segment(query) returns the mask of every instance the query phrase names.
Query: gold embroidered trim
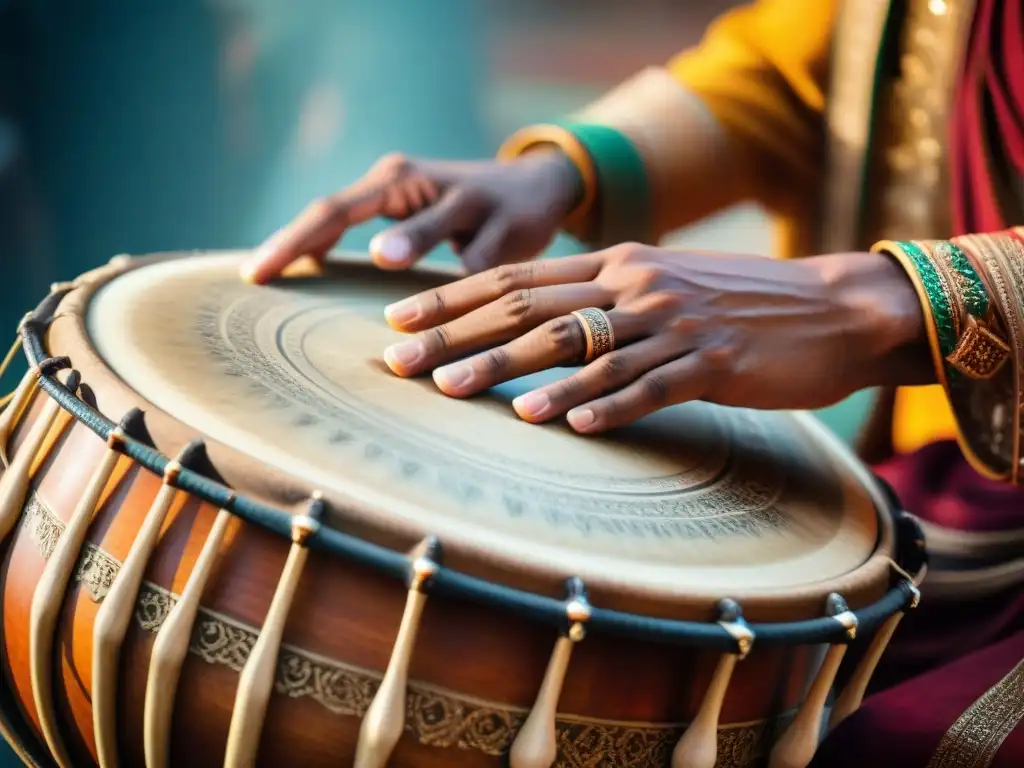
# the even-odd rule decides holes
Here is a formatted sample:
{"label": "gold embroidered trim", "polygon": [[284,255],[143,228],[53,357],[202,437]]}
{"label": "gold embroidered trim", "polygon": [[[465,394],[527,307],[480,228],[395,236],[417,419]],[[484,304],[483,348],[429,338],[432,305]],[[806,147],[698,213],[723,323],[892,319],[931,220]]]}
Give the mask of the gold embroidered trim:
{"label": "gold embroidered trim", "polygon": [[[408,686],[406,727],[421,745],[479,751],[492,756],[505,755],[528,710],[481,700],[411,680]],[[659,724],[602,721],[560,716],[556,724],[559,755],[556,768],[598,768],[612,764],[618,768],[648,768],[653,765],[667,765],[673,749],[683,732],[683,724]],[[282,643],[274,691],[291,698],[310,698],[336,715],[360,717],[365,714],[382,679],[382,673],[349,665]],[[206,662],[241,672],[259,634],[257,629],[217,612],[200,607],[189,651]],[[719,727],[716,768],[749,768],[759,762],[792,718],[791,712],[774,719]],[[93,602],[104,599],[122,563],[92,544],[87,543],[76,567],[73,579],[84,586]],[[34,493],[27,501],[21,523],[43,557],[48,559],[66,525]],[[179,596],[151,582],[143,582],[135,612],[135,621],[146,631],[157,633]]]}
{"label": "gold embroidered trim", "polygon": [[928,764],[928,768],[987,768],[993,761],[1004,740],[1024,718],[1024,659],[966,710],[944,736]]}
{"label": "gold embroidered trim", "polygon": [[1012,351],[1011,361],[1014,368],[1010,418],[1013,425],[1011,464],[1011,481],[1015,484],[1019,482],[1021,431],[1024,421],[1021,417],[1021,368],[1024,363],[1024,305],[1021,294],[1024,289],[1024,247],[1013,236],[980,234],[966,237],[979,245],[979,250],[988,268],[989,278],[997,287],[998,304],[1008,328]]}
{"label": "gold embroidered trim", "polygon": [[856,225],[860,221],[861,195],[867,176],[867,162],[874,109],[874,83],[877,61],[892,0],[858,0],[841,4],[836,26],[826,119],[828,135],[828,164],[825,181],[822,223],[818,235],[820,252],[837,252],[855,249],[861,241]]}
{"label": "gold embroidered trim", "polygon": [[910,0],[900,35],[899,46],[901,77],[893,82],[890,104],[891,142],[883,147],[886,183],[878,208],[881,228],[874,239],[908,239],[934,236],[949,230],[947,161],[948,153],[946,130],[957,78],[965,51],[975,1],[939,2],[935,0]]}
{"label": "gold embroidered trim", "polygon": [[[1024,270],[1024,242],[1008,232],[991,236],[1001,247],[999,251],[1007,267],[1014,294],[1014,305],[1004,309],[1004,314],[1014,312],[1019,323],[1024,327]],[[1024,464],[1024,456],[1021,451],[1021,445],[1024,441],[1024,418],[1021,413],[1024,408],[1024,374],[1021,370],[1024,360],[1024,338],[1017,341],[1019,345],[1016,349],[1014,382],[1016,389],[1013,402],[1017,423],[1017,430],[1015,444],[1013,482],[1020,483],[1020,470]]]}
{"label": "gold embroidered trim", "polygon": [[1019,369],[1024,341],[1024,320],[1018,308],[1015,280],[1000,252],[1000,246],[993,238],[982,235],[968,235],[956,238],[956,242],[970,254],[986,286],[996,313],[1002,320],[1003,337],[1010,347],[1009,366],[1003,365],[992,378],[949,382],[948,391],[959,426],[959,441],[968,460],[975,469],[985,476],[1016,482],[1016,461],[1020,422],[1017,405]]}
{"label": "gold embroidered trim", "polygon": [[1008,359],[1011,351],[1009,345],[982,323],[969,316],[967,320],[967,326],[952,353],[946,357],[946,361],[960,372],[974,379],[990,379],[995,376]]}

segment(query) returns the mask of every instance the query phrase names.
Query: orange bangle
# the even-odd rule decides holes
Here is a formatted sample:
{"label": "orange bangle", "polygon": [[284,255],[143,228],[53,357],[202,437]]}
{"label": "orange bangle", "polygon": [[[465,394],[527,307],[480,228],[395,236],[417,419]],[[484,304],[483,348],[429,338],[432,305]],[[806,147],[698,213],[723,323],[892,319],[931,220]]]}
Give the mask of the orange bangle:
{"label": "orange bangle", "polygon": [[597,195],[597,176],[594,164],[589,154],[577,138],[569,131],[558,126],[541,124],[524,128],[511,135],[498,150],[497,159],[505,162],[513,160],[531,150],[544,145],[554,145],[559,149],[572,161],[581,177],[583,188],[583,198],[566,217],[563,223],[564,229],[580,237],[594,206]]}

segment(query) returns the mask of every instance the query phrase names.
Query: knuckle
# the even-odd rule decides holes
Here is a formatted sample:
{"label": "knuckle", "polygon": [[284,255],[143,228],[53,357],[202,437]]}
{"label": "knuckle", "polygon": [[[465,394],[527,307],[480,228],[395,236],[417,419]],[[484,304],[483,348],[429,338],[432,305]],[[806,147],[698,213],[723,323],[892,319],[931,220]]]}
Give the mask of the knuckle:
{"label": "knuckle", "polygon": [[738,351],[734,344],[718,343],[704,348],[702,356],[704,364],[713,371],[717,373],[725,372],[732,369],[738,357]]}
{"label": "knuckle", "polygon": [[655,291],[657,287],[661,284],[663,277],[662,271],[656,266],[638,266],[632,271],[630,285],[637,291],[641,293],[649,293]]}
{"label": "knuckle", "polygon": [[526,324],[534,305],[534,295],[532,289],[518,289],[506,294],[503,300],[506,315],[515,325]]}
{"label": "knuckle", "polygon": [[324,220],[332,218],[339,212],[341,207],[338,200],[329,196],[324,196],[315,199],[310,204],[308,210],[312,217],[317,219]]}
{"label": "knuckle", "polygon": [[671,325],[675,318],[681,315],[686,310],[684,302],[677,292],[665,290],[656,290],[646,293],[641,290],[622,291],[622,298],[617,308],[629,313],[645,324],[648,329],[661,328]]}
{"label": "knuckle", "polygon": [[630,377],[632,373],[632,367],[626,355],[617,351],[613,351],[602,357],[600,361],[600,377],[611,382],[619,382]]}
{"label": "knuckle", "polygon": [[660,315],[671,313],[677,313],[682,310],[684,303],[681,296],[677,292],[662,290],[652,292],[644,303],[644,309],[653,314]]}
{"label": "knuckle", "polygon": [[626,242],[613,246],[609,251],[609,257],[611,261],[621,263],[628,263],[641,259],[646,247],[639,243],[633,242]]}
{"label": "knuckle", "polygon": [[433,305],[434,309],[437,314],[442,315],[447,311],[447,299],[443,288],[440,288],[433,291],[425,304],[429,305]]}
{"label": "knuckle", "polygon": [[548,342],[559,354],[568,359],[577,359],[583,356],[586,346],[586,340],[584,332],[575,317],[561,317],[550,322],[547,326],[546,330]]}
{"label": "knuckle", "polygon": [[561,381],[551,392],[551,398],[553,402],[557,404],[566,403],[576,403],[580,401],[585,391],[583,384],[578,375],[572,375]]}
{"label": "knuckle", "polygon": [[433,345],[436,351],[441,351],[448,350],[453,347],[453,339],[450,331],[447,325],[442,324],[434,328],[431,332],[433,340]]}
{"label": "knuckle", "polygon": [[528,281],[533,272],[533,263],[528,263],[502,265],[494,269],[492,275],[497,293],[503,295],[515,290]]}
{"label": "knuckle", "polygon": [[509,369],[511,362],[511,357],[506,349],[499,347],[487,352],[483,358],[484,367],[488,374],[492,376],[499,376]]}
{"label": "knuckle", "polygon": [[684,315],[675,318],[671,321],[670,328],[671,331],[685,336],[697,335],[703,330],[703,322],[700,317],[693,315]]}
{"label": "knuckle", "polygon": [[408,177],[414,169],[415,165],[412,160],[402,153],[394,152],[383,156],[376,164],[375,171],[386,181],[397,181]]}
{"label": "knuckle", "polygon": [[641,388],[641,397],[646,404],[658,407],[669,404],[670,388],[664,377],[658,374],[647,374],[640,380]]}

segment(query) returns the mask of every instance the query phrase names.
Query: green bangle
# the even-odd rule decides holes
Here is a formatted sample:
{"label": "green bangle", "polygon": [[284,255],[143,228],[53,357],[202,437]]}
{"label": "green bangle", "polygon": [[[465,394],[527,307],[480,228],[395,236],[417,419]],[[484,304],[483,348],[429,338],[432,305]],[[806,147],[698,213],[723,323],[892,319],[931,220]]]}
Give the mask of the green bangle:
{"label": "green bangle", "polygon": [[631,140],[618,130],[603,125],[578,122],[555,122],[554,124],[573,134],[587,152],[593,162],[597,178],[598,194],[597,240],[604,246],[632,240],[650,243],[653,238],[649,184],[643,159]]}
{"label": "green bangle", "polygon": [[894,243],[903,250],[916,271],[925,290],[935,325],[942,357],[948,356],[955,348],[957,341],[956,324],[953,303],[954,297],[949,294],[945,283],[929,255],[919,246],[913,242],[899,241]]}

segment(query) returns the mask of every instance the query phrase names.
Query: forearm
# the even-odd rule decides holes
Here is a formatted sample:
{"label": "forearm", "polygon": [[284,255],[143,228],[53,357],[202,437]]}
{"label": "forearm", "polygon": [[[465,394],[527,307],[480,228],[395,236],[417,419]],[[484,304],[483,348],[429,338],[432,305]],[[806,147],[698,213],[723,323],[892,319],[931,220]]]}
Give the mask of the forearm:
{"label": "forearm", "polygon": [[703,101],[681,85],[665,68],[651,67],[638,74],[561,122],[527,127],[513,135],[504,145],[499,156],[509,159],[539,147],[555,145],[573,160],[580,173],[584,193],[566,228],[593,247],[603,247],[628,240],[655,243],[666,234],[752,195],[748,174],[744,174],[743,148],[736,146]]}
{"label": "forearm", "polygon": [[824,83],[836,0],[758,0],[723,14],[709,29],[700,44],[659,67],[646,69],[562,123],[528,127],[510,138],[500,153],[507,158],[544,143],[559,145],[576,163],[588,193],[566,227],[594,247],[630,240],[652,243],[667,233],[741,200],[754,198],[774,212],[808,221],[818,185],[824,152]]}

